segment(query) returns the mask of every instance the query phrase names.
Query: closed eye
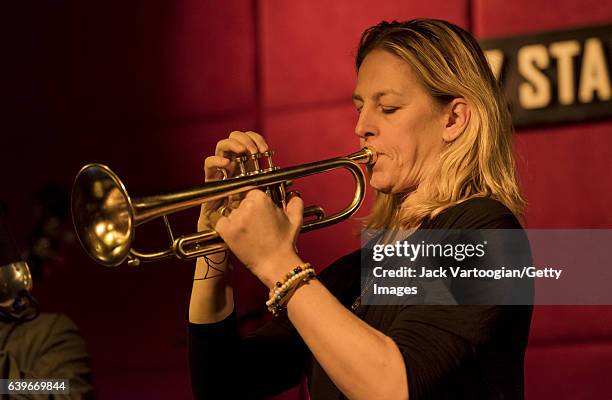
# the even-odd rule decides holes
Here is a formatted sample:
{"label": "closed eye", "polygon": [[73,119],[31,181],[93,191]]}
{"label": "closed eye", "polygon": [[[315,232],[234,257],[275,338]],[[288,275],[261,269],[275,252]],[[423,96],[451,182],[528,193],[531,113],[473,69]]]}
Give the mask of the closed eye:
{"label": "closed eye", "polygon": [[392,114],[398,110],[400,108],[398,107],[389,107],[381,106],[381,109],[384,114]]}

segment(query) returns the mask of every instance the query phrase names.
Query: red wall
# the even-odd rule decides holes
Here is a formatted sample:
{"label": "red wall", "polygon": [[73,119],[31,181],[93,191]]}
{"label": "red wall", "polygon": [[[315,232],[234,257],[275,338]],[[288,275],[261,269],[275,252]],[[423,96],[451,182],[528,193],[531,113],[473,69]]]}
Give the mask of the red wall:
{"label": "red wall", "polygon": [[[185,0],[176,2],[151,1],[90,3],[61,1],[32,4],[13,4],[4,14],[9,31],[6,82],[0,165],[3,187],[0,197],[8,204],[10,221],[23,244],[36,219],[34,193],[45,183],[53,181],[69,188],[79,166],[92,161],[108,163],[125,181],[131,193],[151,193],[194,184],[201,180],[203,158],[214,150],[214,143],[232,130],[258,130],[266,136],[282,166],[342,155],[355,149],[357,143],[353,131],[356,115],[350,100],[355,78],[353,56],[362,29],[381,20],[426,17],[447,19],[473,31],[479,39],[612,22],[612,5],[599,1],[535,1],[474,0],[289,2],[278,0],[227,1],[221,2]],[[64,311],[76,321],[89,345],[97,390],[101,399],[189,397],[184,322],[191,282],[193,264],[176,262],[149,264],[137,269],[106,270],[90,261],[76,245],[65,248],[64,260],[49,267],[46,280],[37,284],[36,293],[46,310]],[[515,136],[522,180],[529,203],[527,226],[542,228],[602,228],[612,226],[612,215],[606,207],[612,202],[612,192],[606,179],[612,172],[612,121],[521,130]],[[528,399],[610,397],[612,392],[603,382],[612,364],[612,313],[608,307],[538,307],[526,366]],[[358,223],[352,222],[302,236],[299,249],[319,269],[358,245]],[[352,190],[338,172],[329,179],[313,178],[299,186],[308,204],[318,202],[332,209],[342,206]],[[266,290],[243,270],[237,278],[240,316],[260,316]],[[187,233],[195,226],[196,212],[177,218],[178,230]],[[153,236],[150,232],[139,235],[140,243]]]}
{"label": "red wall", "polygon": [[[521,130],[515,135],[517,153],[520,159],[521,178],[528,202],[527,226],[533,228],[611,228],[612,216],[609,206],[612,202],[612,189],[609,178],[612,173],[612,121],[589,123]],[[540,306],[535,310],[526,364],[526,383],[528,399],[545,398],[579,399],[612,397],[609,381],[612,363],[612,307],[544,307]],[[473,5],[474,32],[478,37],[485,38],[593,25],[612,22],[612,6],[609,2],[593,0],[576,2],[570,1],[519,0],[511,2],[499,0],[476,0]]]}

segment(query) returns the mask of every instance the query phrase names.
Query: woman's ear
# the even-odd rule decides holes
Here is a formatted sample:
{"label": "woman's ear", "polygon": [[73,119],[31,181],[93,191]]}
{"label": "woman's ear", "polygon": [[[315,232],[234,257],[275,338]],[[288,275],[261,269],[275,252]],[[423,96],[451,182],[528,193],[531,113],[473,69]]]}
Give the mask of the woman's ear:
{"label": "woman's ear", "polygon": [[443,132],[443,140],[447,143],[451,143],[457,139],[466,129],[470,119],[470,106],[464,98],[454,98],[446,107],[446,125]]}

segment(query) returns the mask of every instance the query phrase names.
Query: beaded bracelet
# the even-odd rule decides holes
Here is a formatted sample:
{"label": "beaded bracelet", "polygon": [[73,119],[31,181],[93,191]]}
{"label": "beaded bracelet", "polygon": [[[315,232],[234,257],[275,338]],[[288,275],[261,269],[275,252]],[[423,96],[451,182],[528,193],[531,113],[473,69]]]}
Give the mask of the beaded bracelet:
{"label": "beaded bracelet", "polygon": [[270,295],[269,299],[266,303],[267,308],[274,316],[278,316],[285,308],[286,304],[293,293],[300,285],[307,282],[316,276],[315,271],[308,262],[296,267],[287,273],[286,278],[281,281],[277,281],[274,288],[270,290]]}
{"label": "beaded bracelet", "polygon": [[306,263],[300,265],[288,272],[285,279],[281,281],[277,281],[274,288],[270,290],[269,299],[266,305],[270,305],[276,302],[281,302],[284,297],[294,285],[295,283],[304,278],[314,273],[314,269],[310,267],[310,264]]}

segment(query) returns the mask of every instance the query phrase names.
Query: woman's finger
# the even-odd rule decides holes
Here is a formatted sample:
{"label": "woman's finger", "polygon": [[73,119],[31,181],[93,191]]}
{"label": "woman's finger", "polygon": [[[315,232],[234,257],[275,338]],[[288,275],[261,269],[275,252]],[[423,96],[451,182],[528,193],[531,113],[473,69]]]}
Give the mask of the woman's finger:
{"label": "woman's finger", "polygon": [[269,148],[266,141],[265,140],[261,135],[255,132],[251,131],[244,132],[252,141],[256,143],[259,152],[264,152],[268,151]]}
{"label": "woman's finger", "polygon": [[302,199],[298,193],[295,193],[289,200],[286,207],[286,213],[289,220],[294,227],[299,227],[302,225],[304,204]]}
{"label": "woman's finger", "polygon": [[231,163],[231,162],[228,158],[217,156],[210,156],[205,159],[204,166],[205,180],[206,182],[215,180],[219,180],[223,179],[224,175],[220,170],[221,169],[225,170],[229,173],[227,170]]}
{"label": "woman's finger", "polygon": [[215,155],[221,157],[230,158],[234,155],[245,154],[249,153],[249,150],[246,145],[241,142],[237,140],[232,138],[224,139],[218,142],[215,151]]}
{"label": "woman's finger", "polygon": [[244,132],[238,131],[234,131],[230,133],[229,138],[237,141],[244,145],[248,150],[250,154],[254,154],[260,151],[259,150],[257,144],[251,137]]}

